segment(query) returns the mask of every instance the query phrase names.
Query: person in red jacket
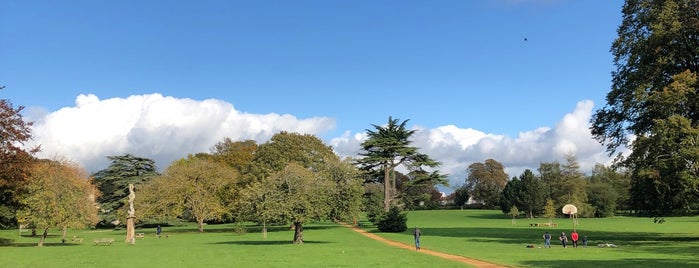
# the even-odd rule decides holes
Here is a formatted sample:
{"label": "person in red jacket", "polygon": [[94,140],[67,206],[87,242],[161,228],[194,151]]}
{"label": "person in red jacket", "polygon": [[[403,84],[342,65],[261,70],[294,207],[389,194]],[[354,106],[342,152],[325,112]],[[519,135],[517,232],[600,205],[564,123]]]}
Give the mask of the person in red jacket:
{"label": "person in red jacket", "polygon": [[571,238],[573,247],[576,248],[578,243],[579,236],[577,232],[574,230],[571,234]]}

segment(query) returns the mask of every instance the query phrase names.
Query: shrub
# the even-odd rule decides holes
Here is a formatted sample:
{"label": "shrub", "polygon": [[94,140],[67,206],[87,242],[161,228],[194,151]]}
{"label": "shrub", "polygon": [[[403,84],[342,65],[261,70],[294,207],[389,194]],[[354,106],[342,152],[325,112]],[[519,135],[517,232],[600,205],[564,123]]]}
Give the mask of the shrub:
{"label": "shrub", "polygon": [[407,217],[406,213],[401,213],[401,210],[397,207],[391,207],[389,211],[381,218],[377,224],[377,228],[382,232],[403,232],[407,230]]}

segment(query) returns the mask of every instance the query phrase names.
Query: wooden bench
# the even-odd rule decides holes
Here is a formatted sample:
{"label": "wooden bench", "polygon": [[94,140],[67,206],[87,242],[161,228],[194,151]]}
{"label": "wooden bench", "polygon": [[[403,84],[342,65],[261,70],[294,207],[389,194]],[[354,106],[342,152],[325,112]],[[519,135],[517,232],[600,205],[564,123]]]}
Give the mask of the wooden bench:
{"label": "wooden bench", "polygon": [[108,238],[99,238],[101,239],[96,239],[94,240],[94,244],[95,246],[100,245],[111,245],[114,241],[114,239]]}
{"label": "wooden bench", "polygon": [[138,238],[144,238],[145,236],[145,234],[143,233],[136,233],[135,237]]}
{"label": "wooden bench", "polygon": [[530,223],[530,227],[556,227],[559,225],[556,223]]}

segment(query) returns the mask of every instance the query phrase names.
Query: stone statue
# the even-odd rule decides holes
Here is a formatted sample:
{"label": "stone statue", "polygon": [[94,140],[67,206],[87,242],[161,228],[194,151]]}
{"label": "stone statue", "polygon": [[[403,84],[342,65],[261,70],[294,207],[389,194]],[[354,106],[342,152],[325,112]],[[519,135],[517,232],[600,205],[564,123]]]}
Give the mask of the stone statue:
{"label": "stone statue", "polygon": [[129,184],[129,204],[128,217],[134,217],[135,215],[134,203],[135,197],[134,187],[133,184]]}
{"label": "stone statue", "polygon": [[129,184],[129,208],[127,218],[127,230],[126,241],[130,243],[131,245],[135,245],[135,216],[134,201],[136,196],[135,195],[134,188],[133,184]]}

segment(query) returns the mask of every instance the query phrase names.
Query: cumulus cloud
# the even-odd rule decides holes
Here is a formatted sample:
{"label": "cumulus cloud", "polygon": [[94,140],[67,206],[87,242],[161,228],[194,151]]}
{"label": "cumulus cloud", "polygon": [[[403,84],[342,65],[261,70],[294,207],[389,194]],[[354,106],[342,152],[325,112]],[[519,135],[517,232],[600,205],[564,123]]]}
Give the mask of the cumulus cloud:
{"label": "cumulus cloud", "polygon": [[300,119],[288,114],[248,114],[236,110],[232,104],[217,99],[197,100],[168,97],[158,94],[136,95],[125,98],[115,98],[100,100],[97,96],[91,94],[77,96],[74,107],[68,107],[34,118],[35,124],[33,129],[34,141],[42,146],[42,152],[37,156],[47,158],[55,156],[64,156],[79,162],[92,172],[105,168],[109,164],[105,156],[129,153],[153,159],[160,168],[168,166],[172,161],[185,156],[190,153],[207,152],[211,146],[227,137],[236,140],[255,140],[263,143],[278,131],[286,131],[317,135],[333,129],[335,124],[334,119],[323,117]]}
{"label": "cumulus cloud", "polygon": [[[105,156],[129,153],[155,160],[159,168],[166,168],[172,161],[191,153],[208,152],[212,145],[226,137],[236,140],[252,140],[263,143],[280,131],[319,135],[335,128],[334,118],[318,117],[300,119],[290,114],[251,114],[237,111],[231,103],[215,99],[199,100],[169,97],[158,94],[136,95],[125,98],[100,99],[92,94],[77,96],[74,107],[66,107],[54,112],[40,111],[33,114],[35,141],[43,147],[39,157],[64,156],[80,163],[92,172],[105,168],[109,163]],[[417,126],[409,126],[417,131],[413,137],[413,145],[443,164],[439,170],[449,175],[450,184],[454,186],[463,184],[467,168],[470,164],[492,158],[502,163],[511,177],[520,175],[526,168],[536,172],[541,162],[565,161],[566,154],[573,153],[579,161],[582,172],[589,172],[596,163],[609,164],[610,160],[603,147],[592,138],[588,127],[594,104],[590,101],[581,101],[554,126],[542,126],[532,130],[520,132],[516,137],[487,133],[475,129],[449,125],[428,129]],[[360,145],[366,138],[366,133],[348,131],[339,136],[326,141],[338,155],[345,157],[356,157],[360,150]]]}
{"label": "cumulus cloud", "polygon": [[[443,163],[439,170],[443,173],[450,174],[449,179],[451,185],[455,186],[463,184],[467,175],[466,170],[469,165],[476,162],[483,162],[487,159],[495,159],[504,165],[510,177],[519,176],[526,168],[536,172],[541,162],[556,162],[565,163],[565,156],[569,153],[574,154],[581,166],[581,172],[589,173],[595,165],[599,163],[608,165],[611,161],[602,145],[592,138],[589,129],[589,122],[594,105],[592,101],[580,101],[571,113],[567,114],[553,127],[541,127],[530,131],[520,132],[517,137],[512,138],[503,135],[489,134],[469,128],[461,128],[451,125],[430,129],[412,128],[418,130],[413,137],[413,146],[419,147],[421,152],[429,155],[434,159]],[[358,153],[359,145],[366,138],[362,135],[353,135],[346,133],[341,137],[329,141],[339,154],[350,156]]]}

